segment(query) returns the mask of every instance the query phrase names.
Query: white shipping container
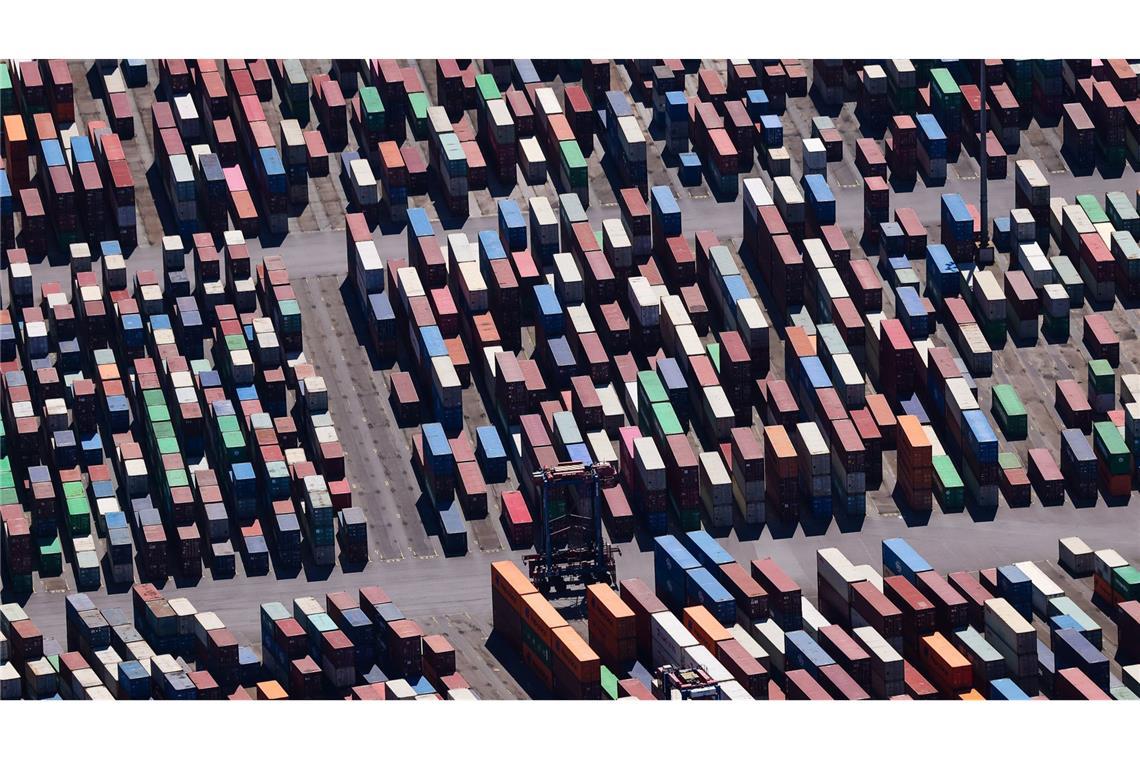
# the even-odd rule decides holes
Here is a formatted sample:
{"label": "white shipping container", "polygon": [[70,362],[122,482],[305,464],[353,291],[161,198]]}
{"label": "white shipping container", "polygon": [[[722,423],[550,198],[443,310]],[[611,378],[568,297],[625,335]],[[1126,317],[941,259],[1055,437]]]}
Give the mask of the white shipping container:
{"label": "white shipping container", "polygon": [[985,633],[986,639],[992,644],[997,640],[1003,643],[1016,654],[1025,654],[1035,651],[1035,631],[1033,625],[1023,617],[1002,597],[986,599],[984,613]]}
{"label": "white shipping container", "polygon": [[645,327],[649,327],[657,325],[659,321],[659,298],[647,279],[643,276],[629,277],[627,283],[629,305],[638,324]]}
{"label": "white shipping container", "polygon": [[586,306],[580,303],[579,304],[568,306],[565,310],[568,322],[568,329],[575,334],[582,335],[597,332],[589,312]]}
{"label": "white shipping container", "polygon": [[802,465],[806,465],[811,475],[815,476],[826,475],[830,473],[830,455],[828,446],[818,426],[813,422],[805,422],[796,424],[796,448]]}
{"label": "white shipping container", "polygon": [[720,693],[721,699],[729,701],[754,701],[754,699],[740,683],[735,680],[727,680],[717,684]]}
{"label": "white shipping container", "polygon": [[714,527],[726,527],[732,524],[733,495],[731,477],[720,454],[714,450],[699,454],[699,479],[700,497]]}
{"label": "white shipping container", "polygon": [[647,490],[655,492],[666,490],[666,472],[662,458],[652,438],[648,437],[640,437],[634,440],[634,455],[635,463],[643,485]]}
{"label": "white shipping container", "polygon": [[373,241],[369,240],[355,244],[355,271],[356,283],[363,299],[371,294],[383,292],[385,279],[384,263]]}
{"label": "white shipping container", "polygon": [[805,208],[803,196],[795,181],[789,176],[779,176],[774,181],[774,193],[776,205],[784,219],[788,223],[802,223],[805,219]]}
{"label": "white shipping container", "polygon": [[1094,572],[1107,582],[1111,582],[1111,575],[1113,570],[1119,567],[1123,567],[1129,565],[1118,552],[1112,549],[1104,549],[1095,551],[1093,561]]}
{"label": "white shipping container", "polygon": [[822,613],[806,598],[801,598],[801,608],[802,614],[803,630],[808,633],[810,637],[818,642],[818,633],[820,629],[831,624]]}
{"label": "white shipping container", "polygon": [[432,358],[432,375],[433,387],[444,408],[454,408],[460,406],[462,402],[462,386],[450,356],[438,356]]}
{"label": "white shipping container", "polygon": [[850,601],[850,591],[851,585],[863,580],[862,575],[838,548],[832,547],[817,550],[816,554],[817,574],[833,591],[844,599]]}
{"label": "white shipping container", "polygon": [[1021,570],[1030,580],[1032,584],[1032,600],[1034,612],[1043,620],[1047,620],[1049,616],[1049,600],[1057,597],[1064,596],[1064,591],[1034,563],[1029,561],[1016,562],[1014,566]]}
{"label": "white shipping container", "polygon": [[603,249],[612,267],[619,269],[625,269],[631,267],[633,262],[633,254],[632,245],[621,218],[610,218],[602,221]]}
{"label": "white shipping container", "polygon": [[1035,241],[1036,231],[1036,222],[1029,209],[1015,208],[1010,211],[1010,227],[1011,243],[1028,243]]}
{"label": "white shipping container", "polygon": [[531,185],[545,185],[548,169],[545,155],[537,138],[529,137],[518,141],[519,162],[526,182]]}
{"label": "white shipping container", "polygon": [[784,673],[785,667],[786,642],[784,632],[772,618],[754,623],[751,632],[754,636],[756,641],[767,653],[772,669],[779,673]]}
{"label": "white shipping container", "polygon": [[854,628],[852,632],[857,640],[871,656],[872,673],[876,675],[884,682],[902,681],[904,677],[904,662],[902,657],[875,629],[868,626]]}
{"label": "white shipping container", "polygon": [[361,206],[373,206],[379,203],[378,185],[367,159],[354,159],[349,165],[351,182],[356,200]]}
{"label": "white shipping container", "polygon": [[762,179],[757,176],[743,180],[745,212],[754,220],[758,218],[758,208],[761,207],[774,205],[772,197]]}
{"label": "white shipping container", "polygon": [[719,441],[727,440],[735,421],[733,410],[721,385],[715,385],[702,388],[702,399],[705,416],[713,438]]}
{"label": "white shipping container", "polygon": [[682,665],[684,661],[684,650],[698,643],[692,633],[687,630],[681,622],[672,612],[664,611],[651,615],[650,630],[652,646],[652,663],[655,668],[665,664]]}
{"label": "white shipping container", "polygon": [[582,275],[572,254],[565,252],[561,252],[554,255],[555,288],[560,300],[563,305],[570,305],[581,304],[584,299],[584,283]]}
{"label": "white shipping container", "polygon": [[770,666],[770,659],[768,654],[747,629],[742,624],[736,623],[729,631],[733,637],[744,649],[749,656],[756,660],[767,670]]}
{"label": "white shipping container", "polygon": [[869,582],[881,592],[883,591],[883,578],[875,568],[868,564],[864,564],[855,566],[855,570],[860,580]]}
{"label": "white shipping container", "polygon": [[704,646],[698,643],[684,649],[682,656],[684,664],[689,667],[703,669],[715,683],[720,683],[732,680],[732,675],[722,663]]}
{"label": "white shipping container", "polygon": [[612,435],[616,435],[618,429],[625,421],[624,414],[617,390],[611,384],[595,388],[601,405],[603,418],[603,425],[606,432]]}
{"label": "white shipping container", "polygon": [[467,235],[461,232],[455,232],[447,234],[448,264],[449,273],[459,264],[465,262],[478,262],[478,249],[476,245],[472,244]]}
{"label": "white shipping container", "polygon": [[430,106],[427,110],[427,114],[430,132],[432,135],[440,135],[454,132],[453,126],[443,106]]}
{"label": "white shipping container", "polygon": [[619,460],[613,445],[605,431],[594,431],[596,432],[587,433],[585,437],[590,450],[591,456],[595,463],[606,462],[616,465]]}
{"label": "white shipping container", "polygon": [[463,303],[470,314],[475,315],[487,312],[489,308],[488,289],[478,261],[464,261],[458,265],[458,277]]}
{"label": "white shipping container", "polygon": [[549,116],[563,113],[561,105],[560,105],[553,89],[548,87],[543,87],[536,90],[536,99],[537,105],[536,112],[544,114]]}

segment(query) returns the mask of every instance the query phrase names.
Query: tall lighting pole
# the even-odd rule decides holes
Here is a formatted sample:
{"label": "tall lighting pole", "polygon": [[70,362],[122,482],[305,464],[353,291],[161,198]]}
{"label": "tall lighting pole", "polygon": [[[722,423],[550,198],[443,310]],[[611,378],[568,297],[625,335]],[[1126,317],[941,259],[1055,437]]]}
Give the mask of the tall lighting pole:
{"label": "tall lighting pole", "polygon": [[987,109],[987,92],[986,59],[982,58],[980,69],[980,83],[981,99],[979,148],[978,153],[980,168],[980,224],[981,228],[980,251],[989,247],[988,211],[988,180]]}

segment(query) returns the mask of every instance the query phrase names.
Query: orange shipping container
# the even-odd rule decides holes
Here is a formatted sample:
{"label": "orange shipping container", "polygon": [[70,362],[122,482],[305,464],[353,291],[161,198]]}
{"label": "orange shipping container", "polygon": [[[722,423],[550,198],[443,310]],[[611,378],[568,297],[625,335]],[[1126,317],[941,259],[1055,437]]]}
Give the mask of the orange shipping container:
{"label": "orange shipping container", "polygon": [[969,662],[940,632],[920,638],[919,653],[921,661],[937,687],[945,694],[955,693],[970,689],[972,685],[972,670]]}
{"label": "orange shipping container", "polygon": [[600,681],[600,659],[598,655],[574,628],[564,625],[553,630],[552,647],[554,657],[581,683],[594,683]]}
{"label": "orange shipping container", "polygon": [[256,696],[257,700],[280,700],[287,699],[288,695],[282,686],[275,680],[271,680],[256,683]]}
{"label": "orange shipping container", "polygon": [[554,633],[557,629],[568,626],[561,614],[540,594],[536,593],[524,596],[522,600],[522,618],[524,625],[530,628],[542,643],[548,647],[553,647]]}
{"label": "orange shipping container", "polygon": [[491,564],[491,577],[492,591],[501,595],[515,612],[521,615],[522,609],[522,600],[524,596],[538,593],[537,589],[518,565],[509,561],[499,561]]}
{"label": "orange shipping container", "polygon": [[985,698],[975,689],[970,689],[970,690],[959,695],[959,699],[966,701],[985,701]]}
{"label": "orange shipping container", "polygon": [[586,603],[590,643],[607,662],[619,663],[624,661],[636,659],[636,618],[634,612],[609,585],[599,583],[586,587]]}
{"label": "orange shipping container", "polygon": [[705,648],[714,653],[718,651],[718,643],[733,638],[729,632],[705,607],[698,605],[683,609],[683,623],[685,627]]}

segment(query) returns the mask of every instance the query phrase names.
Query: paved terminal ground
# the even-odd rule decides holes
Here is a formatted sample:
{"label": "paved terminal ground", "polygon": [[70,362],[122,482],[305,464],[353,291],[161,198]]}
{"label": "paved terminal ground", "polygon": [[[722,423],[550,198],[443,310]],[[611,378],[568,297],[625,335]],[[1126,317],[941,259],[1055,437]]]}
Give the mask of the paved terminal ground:
{"label": "paved terminal ground", "polygon": [[[487,519],[469,521],[469,554],[444,558],[434,535],[433,509],[423,498],[411,465],[411,431],[397,427],[388,400],[387,367],[375,366],[366,347],[366,333],[353,294],[345,284],[344,209],[348,202],[335,164],[329,178],[310,178],[310,204],[282,240],[250,242],[255,259],[265,254],[282,255],[302,306],[306,356],[329,383],[330,409],[346,454],[354,505],[364,507],[368,521],[371,561],[360,571],[304,569],[299,575],[247,577],[239,565],[237,579],[212,581],[208,570],[201,582],[181,587],[172,579],[162,590],[167,597],[186,596],[199,609],[216,611],[242,642],[259,649],[258,605],[378,583],[425,631],[446,633],[459,650],[459,668],[483,697],[519,697],[536,691],[512,656],[486,646],[491,631],[489,563],[500,559],[520,560],[525,552],[510,549],[499,521],[498,492],[517,483],[492,485]],[[1103,502],[1079,510],[1071,504],[1010,509],[1003,500],[996,512],[945,513],[937,505],[930,515],[900,514],[890,490],[894,487],[894,454],[884,455],[884,487],[868,496],[868,515],[856,523],[771,525],[756,533],[733,532],[720,539],[738,561],[747,564],[753,557],[774,556],[814,601],[815,596],[815,549],[837,545],[854,562],[880,566],[880,540],[904,535],[940,573],[973,570],[1021,560],[1037,560],[1085,610],[1091,610],[1091,582],[1072,580],[1055,566],[1058,538],[1079,534],[1094,549],[1113,547],[1131,562],[1140,562],[1140,497],[1112,508]],[[1053,382],[1071,376],[1083,383],[1087,354],[1077,311],[1068,344],[995,350],[992,378],[978,378],[980,406],[989,414],[990,387],[1007,381],[1016,387],[1029,413],[1029,440],[1005,442],[1002,450],[1013,450],[1025,461],[1025,452],[1036,445],[1057,451],[1061,425],[1052,405]],[[162,270],[160,245],[164,205],[160,181],[154,178],[149,114],[155,98],[150,88],[128,90],[136,110],[137,138],[124,143],[138,187],[139,246],[128,258],[128,270]],[[1121,178],[1074,177],[1059,156],[1060,129],[1042,130],[1035,124],[1024,135],[1017,156],[1010,156],[1009,178],[990,182],[991,218],[1005,214],[1014,205],[1013,159],[1036,160],[1051,183],[1051,194],[1069,198],[1091,192],[1101,198],[1107,190],[1137,191],[1137,173],[1129,167]],[[675,169],[660,161],[661,143],[650,140],[650,184],[668,184],[678,198],[686,234],[710,228],[736,252],[742,239],[742,210],[739,198],[719,203],[705,187],[682,188]],[[863,220],[863,187],[854,160],[854,142],[859,136],[850,103],[835,121],[846,139],[844,162],[828,165],[839,221],[857,257]],[[429,197],[412,198],[411,205],[426,205],[437,233],[462,229],[472,239],[478,231],[497,228],[496,202],[514,197],[525,210],[526,198],[559,193],[551,180],[541,187],[493,187],[472,194],[471,215],[465,221],[438,215]],[[926,189],[920,180],[914,192],[892,193],[892,208],[910,207],[916,211],[932,242],[939,240],[939,195],[960,192],[968,202],[977,203],[977,163],[963,152],[944,186]],[[63,597],[72,590],[70,569],[37,591],[24,604],[30,616],[46,634],[64,640]],[[599,144],[589,158],[591,204],[587,214],[596,229],[603,219],[619,216]],[[1140,371],[1137,311],[1115,308],[1104,313],[1121,339],[1121,374]],[[791,99],[783,121],[795,177],[800,175],[799,143],[809,136],[811,119],[817,113],[809,99]],[[640,534],[633,542],[620,545],[618,576],[652,579],[652,539]],[[87,74],[92,62],[73,62],[79,126],[103,116],[91,94]],[[464,391],[465,431],[488,423],[484,401],[474,385]],[[56,255],[32,265],[37,289],[44,281],[69,279],[66,263]],[[406,257],[406,233],[399,227],[377,237],[377,247],[384,258]],[[89,594],[98,606],[130,608],[130,596],[103,590]],[[782,376],[783,329],[772,330],[772,373]],[[419,64],[428,92],[434,92],[434,62]],[[276,102],[263,106],[274,132],[281,117]],[[629,87],[623,69],[614,67],[612,87]],[[329,61],[304,61],[309,73],[328,69]],[[893,313],[893,291],[884,288],[884,311]],[[940,324],[935,339],[941,345],[953,345]],[[648,135],[648,114],[643,107],[636,110]],[[1111,627],[1100,611],[1093,611],[1107,634]],[[154,62],[150,64],[151,85],[158,81]],[[912,262],[924,282],[923,262]],[[1007,256],[998,255],[998,268],[1005,269]]]}

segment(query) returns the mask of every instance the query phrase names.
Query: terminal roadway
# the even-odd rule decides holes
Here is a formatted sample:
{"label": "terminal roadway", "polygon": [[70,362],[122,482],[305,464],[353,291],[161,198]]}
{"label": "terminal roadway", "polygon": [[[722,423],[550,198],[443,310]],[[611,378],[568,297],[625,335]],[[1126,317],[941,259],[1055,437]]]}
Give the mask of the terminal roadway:
{"label": "terminal roadway", "polygon": [[[268,253],[282,255],[292,277],[345,274],[345,250],[343,220],[338,220],[339,229],[291,233],[279,244],[263,248],[258,240],[249,241],[251,256]],[[730,202],[717,202],[712,196],[701,198],[678,197],[678,202],[687,235],[702,229],[712,229],[722,240],[739,239],[743,236],[742,195]],[[913,192],[891,192],[892,208],[912,207],[928,230],[940,224],[940,194],[959,192],[968,203],[978,203],[978,182],[951,177],[943,187],[926,189],[919,183]],[[1106,192],[1123,191],[1132,199],[1140,184],[1137,173],[1129,167],[1121,178],[1103,180],[1099,175],[1076,177],[1066,172],[1048,175],[1051,195],[1073,199],[1077,194],[1090,193],[1101,199]],[[832,185],[836,198],[837,222],[844,231],[858,235],[863,225],[863,186],[848,187]],[[1014,204],[1014,184],[1012,167],[1009,178],[990,182],[990,219],[1009,213]],[[162,265],[160,246],[137,248],[127,259],[128,276],[131,280],[135,271],[149,269],[160,273]],[[406,257],[407,233],[402,229],[396,234],[375,235],[377,248],[384,259]],[[68,278],[66,264],[45,260],[32,266],[36,283],[54,279],[65,283]],[[497,217],[493,214],[467,218],[461,229],[472,239],[480,230],[497,229]],[[617,205],[603,206],[592,205],[587,211],[592,227],[599,228],[602,220],[620,215]],[[438,232],[457,231],[442,228],[436,218],[432,222]],[[771,182],[765,177],[766,184],[771,190]]]}
{"label": "terminal roadway", "polygon": [[[1113,547],[1131,562],[1140,561],[1140,510],[1135,495],[1130,505],[1111,508],[1102,503],[1088,509],[1034,506],[1013,511],[1003,506],[992,521],[977,523],[969,513],[943,514],[937,507],[924,528],[911,532],[901,517],[874,517],[848,533],[832,522],[823,535],[805,536],[798,532],[794,541],[775,539],[768,530],[755,540],[741,542],[733,535],[720,541],[744,565],[756,558],[771,556],[815,599],[815,550],[829,546],[839,547],[853,563],[881,567],[880,541],[902,534],[941,573],[983,568],[1023,560],[1056,562],[1058,539],[1079,534],[1094,549]],[[464,616],[478,623],[483,636],[489,635],[490,605],[489,564],[499,559],[521,559],[522,552],[485,553],[474,551],[462,557],[373,561],[361,571],[344,575],[338,567],[328,578],[310,580],[303,574],[294,578],[254,577],[214,583],[207,579],[192,587],[177,588],[171,582],[162,590],[168,598],[185,596],[200,610],[217,612],[225,623],[239,633],[241,644],[259,643],[259,604],[275,600],[287,603],[295,597],[311,595],[323,600],[324,593],[375,584],[382,586],[405,615],[430,628],[429,619]],[[24,607],[46,634],[65,641],[64,594],[45,592],[33,594]],[[617,562],[618,578],[639,577],[653,581],[652,544],[647,540],[640,548],[636,541],[622,546]],[[97,606],[130,608],[130,596],[102,591],[89,594]]]}

